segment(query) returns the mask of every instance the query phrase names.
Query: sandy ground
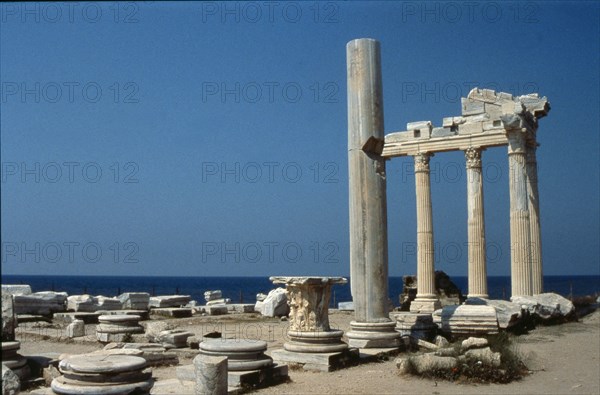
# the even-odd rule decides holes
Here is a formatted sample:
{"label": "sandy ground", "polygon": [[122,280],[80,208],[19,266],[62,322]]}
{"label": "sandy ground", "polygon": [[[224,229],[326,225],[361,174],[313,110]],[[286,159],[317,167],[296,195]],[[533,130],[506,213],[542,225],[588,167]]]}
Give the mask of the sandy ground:
{"label": "sandy ground", "polygon": [[[369,363],[328,373],[316,373],[290,369],[291,382],[253,392],[260,394],[479,394],[600,394],[600,310],[578,322],[548,327],[539,327],[527,334],[515,338],[517,348],[532,373],[523,379],[509,384],[487,385],[457,384],[451,382],[427,380],[414,377],[397,375],[393,357],[386,361]],[[229,337],[259,338],[266,341],[270,349],[279,348],[285,341],[287,323],[276,319],[268,319],[246,314],[217,317],[199,317],[171,320],[179,328],[188,330],[199,336],[217,330]],[[102,348],[91,338],[87,341],[73,341],[59,340],[52,336],[42,339],[37,336],[28,336],[19,328],[21,332],[18,336],[22,342],[21,355],[33,355],[48,352],[73,353],[84,353]],[[332,311],[330,316],[332,326],[346,331],[353,316],[346,312]],[[175,378],[175,367],[152,368],[157,381]],[[192,359],[180,358],[180,365],[190,364]],[[59,333],[60,329],[47,328],[45,333]],[[87,326],[86,331],[93,333],[93,326]]]}

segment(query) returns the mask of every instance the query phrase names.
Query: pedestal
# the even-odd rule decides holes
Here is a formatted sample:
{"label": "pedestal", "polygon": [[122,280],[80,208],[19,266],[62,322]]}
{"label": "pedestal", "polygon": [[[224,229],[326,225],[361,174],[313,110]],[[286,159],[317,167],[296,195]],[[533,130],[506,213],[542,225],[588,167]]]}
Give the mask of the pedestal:
{"label": "pedestal", "polygon": [[270,280],[277,284],[285,284],[288,301],[290,308],[288,340],[284,345],[284,350],[274,350],[271,355],[279,361],[299,364],[311,367],[311,370],[321,370],[328,371],[336,368],[335,364],[348,359],[348,345],[342,341],[343,331],[339,330],[332,330],[329,323],[328,312],[332,284],[345,284],[348,280],[338,277],[271,277]]}

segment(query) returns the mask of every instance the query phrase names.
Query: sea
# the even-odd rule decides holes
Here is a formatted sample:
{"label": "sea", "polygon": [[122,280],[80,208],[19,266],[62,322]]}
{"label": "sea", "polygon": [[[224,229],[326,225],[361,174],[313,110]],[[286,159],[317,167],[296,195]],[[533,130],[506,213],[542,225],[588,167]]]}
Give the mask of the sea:
{"label": "sea", "polygon": [[[1,275],[2,284],[29,284],[33,292],[48,291],[64,291],[70,295],[85,294],[111,296],[116,296],[124,292],[146,292],[152,295],[189,295],[201,304],[205,303],[203,293],[208,290],[222,290],[223,297],[231,299],[232,303],[255,303],[257,293],[267,293],[276,286],[266,277],[168,277],[118,276],[44,276],[22,275]],[[586,275],[584,276],[544,276],[544,291],[557,293],[568,298],[600,294],[600,275]],[[489,276],[488,281],[488,291],[492,299],[507,299],[510,295],[510,276]],[[349,283],[344,285],[335,285],[332,289],[331,306],[335,307],[340,302],[352,300]],[[402,277],[389,277],[389,298],[397,305],[403,288]],[[466,294],[468,281],[467,276],[451,276],[451,280]]]}

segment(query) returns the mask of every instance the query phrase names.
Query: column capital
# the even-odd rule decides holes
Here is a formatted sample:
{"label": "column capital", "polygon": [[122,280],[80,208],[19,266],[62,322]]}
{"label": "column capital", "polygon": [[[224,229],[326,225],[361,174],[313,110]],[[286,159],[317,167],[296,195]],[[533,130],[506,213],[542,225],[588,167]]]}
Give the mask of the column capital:
{"label": "column capital", "polygon": [[420,172],[429,172],[430,169],[429,166],[430,159],[433,155],[433,153],[425,152],[421,152],[413,156],[415,157],[414,158],[415,168],[415,173]]}
{"label": "column capital", "polygon": [[466,160],[466,167],[469,168],[481,168],[482,166],[481,158],[483,150],[479,147],[469,147],[464,151]]}
{"label": "column capital", "polygon": [[507,131],[508,145],[508,155],[517,154],[524,154],[527,152],[526,139],[525,133],[519,130],[513,131]]}

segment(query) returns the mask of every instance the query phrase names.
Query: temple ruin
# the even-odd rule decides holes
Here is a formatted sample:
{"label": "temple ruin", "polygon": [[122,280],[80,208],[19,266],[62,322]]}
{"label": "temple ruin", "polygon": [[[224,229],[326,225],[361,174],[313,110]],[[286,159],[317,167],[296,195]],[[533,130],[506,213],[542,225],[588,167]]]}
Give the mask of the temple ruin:
{"label": "temple ruin", "polygon": [[429,160],[436,153],[459,150],[464,152],[467,172],[468,235],[468,297],[488,298],[482,175],[482,153],[489,147],[507,146],[509,167],[511,266],[511,296],[537,295],[543,292],[542,263],[536,157],[538,120],[550,111],[549,101],[535,93],[516,97],[508,93],[475,88],[461,102],[461,114],[443,118],[442,127],[436,127],[429,121],[409,122],[405,131],[384,134],[380,44],[374,39],[358,39],[347,43],[349,195],[351,287],[356,316],[348,336],[350,345],[365,347],[395,347],[398,334],[388,316],[388,259],[387,246],[386,161],[395,157],[410,156],[414,157],[417,210],[417,298],[411,303],[410,312],[417,314],[430,314],[440,307],[434,289],[434,248]]}

